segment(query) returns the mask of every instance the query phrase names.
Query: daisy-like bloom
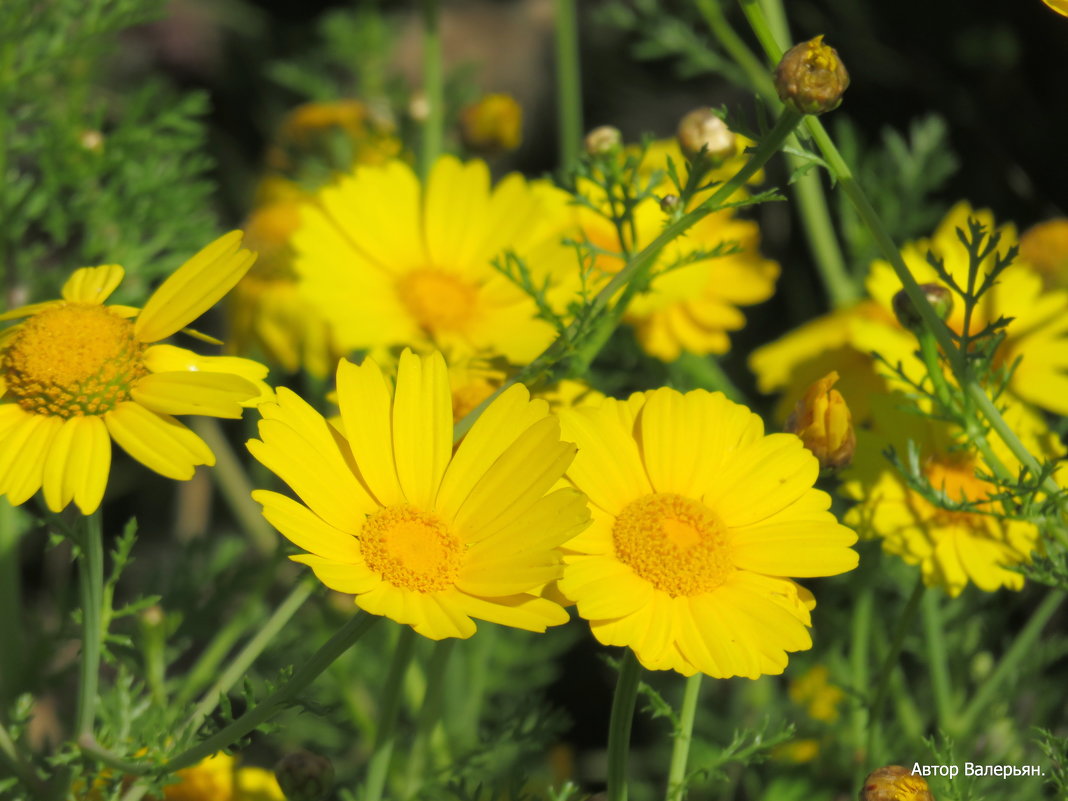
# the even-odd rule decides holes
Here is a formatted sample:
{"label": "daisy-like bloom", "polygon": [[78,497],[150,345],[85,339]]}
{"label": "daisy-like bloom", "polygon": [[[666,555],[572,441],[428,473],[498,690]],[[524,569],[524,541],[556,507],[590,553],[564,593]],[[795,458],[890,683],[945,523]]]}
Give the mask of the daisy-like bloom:
{"label": "daisy-like bloom", "polygon": [[[743,328],[746,319],[738,307],[766,301],[773,293],[780,266],[759,253],[759,228],[755,222],[737,219],[731,210],[722,210],[705,217],[663,249],[651,268],[653,279],[649,290],[634,297],[623,318],[634,327],[640,345],[647,353],[665,361],[673,361],[684,351],[699,354],[721,354],[730,350],[729,332]],[[626,265],[621,255],[626,250],[634,254],[652,242],[663,231],[664,215],[657,200],[650,196],[634,208],[635,231],[631,241],[621,242],[615,225],[602,214],[583,205],[573,208],[584,239],[596,249],[592,277],[595,289],[606,283]],[[665,169],[667,156],[671,154],[678,170],[683,171],[683,158],[678,146],[670,143],[651,148],[642,165],[642,170]],[[603,189],[588,181],[580,181],[579,192],[597,207],[607,210],[610,204]],[[724,255],[692,259],[697,252],[710,252],[722,246]],[[738,170],[721,167],[718,171],[731,175]],[[733,166],[739,157],[727,160]]]}
{"label": "daisy-like bloom", "polygon": [[788,653],[812,647],[808,630],[814,596],[789,578],[835,575],[856,567],[855,534],[837,522],[829,510],[830,496],[812,487],[820,468],[815,458],[791,433],[765,436],[761,418],[720,394],[697,390],[684,394],[664,388],[560,413],[564,436],[577,442],[580,451],[566,476],[590,498],[593,522],[586,531],[565,544],[565,571],[558,588],[590,623],[596,639],[607,645],[630,646],[644,667],[723,677],[782,673]]}
{"label": "daisy-like bloom", "polygon": [[232,353],[244,355],[262,355],[291,373],[304,369],[317,377],[325,377],[340,356],[327,323],[301,293],[293,266],[290,238],[300,223],[300,207],[308,197],[297,185],[283,179],[265,181],[262,186],[267,197],[252,211],[245,225],[246,244],[259,253],[255,265],[227,297],[227,307],[230,335],[227,346]]}
{"label": "daisy-like bloom", "polygon": [[358,367],[344,360],[338,366],[337,387],[344,437],[292,391],[278,390],[278,403],[261,405],[260,439],[248,442],[251,454],[288,484],[303,503],[268,490],[253,493],[269,522],[305,553],[290,558],[311,567],[326,587],[355,596],[355,603],[368,612],[389,617],[432,639],[470,636],[475,630],[474,618],[534,631],[568,621],[563,607],[540,596],[542,588],[561,574],[559,546],[587,525],[589,514],[582,495],[566,487],[550,492],[574,457],[575,445],[560,441],[559,424],[544,401],[530,400],[525,387],[514,385],[486,409],[453,453],[452,405],[446,365],[439,352],[423,358],[405,350],[400,359],[395,392],[371,358]]}
{"label": "daisy-like bloom", "polygon": [[175,775],[176,782],[164,787],[163,796],[165,801],[285,801],[285,797],[271,771],[255,767],[238,767],[236,758],[221,752],[203,759],[197,764],[179,771]]}
{"label": "daisy-like bloom", "polygon": [[380,167],[363,167],[318,192],[316,203],[303,208],[302,224],[292,240],[297,253],[295,264],[306,295],[331,323],[342,348],[365,349],[394,345],[501,354],[516,363],[525,363],[537,356],[555,337],[553,326],[537,317],[535,301],[491,265],[507,249],[524,259],[538,285],[544,278],[573,268],[574,253],[559,241],[566,222],[567,195],[545,184],[532,184],[512,173],[491,189],[488,167],[480,160],[465,163],[446,155],[436,162],[425,188],[407,164],[394,160]]}
{"label": "daisy-like bloom", "polygon": [[256,256],[241,247],[241,233],[235,230],[204,248],[164,281],[141,309],[104,304],[123,279],[124,269],[116,264],[76,270],[62,288],[62,299],[18,308],[0,315],[0,320],[21,320],[0,334],[0,493],[17,506],[42,488],[46,505],[56,513],[73,501],[85,515],[100,506],[112,460],[109,437],[139,462],[170,479],[188,480],[197,465],[214,465],[214,455],[204,442],[171,415],[192,414],[238,419],[243,409],[270,394],[264,383],[267,367],[246,359],[202,356],[188,350],[158,343],[195,320],[227,293],[249,268]]}
{"label": "daisy-like bloom", "polygon": [[348,168],[351,164],[336,164],[339,141],[347,146],[352,164],[381,164],[398,156],[402,148],[392,122],[373,112],[369,106],[355,99],[342,99],[328,102],[310,102],[296,107],[287,114],[280,128],[277,140],[268,151],[267,160],[273,169],[284,170],[299,169],[310,156],[319,156],[338,168]]}
{"label": "daisy-like bloom", "polygon": [[[971,329],[973,333],[1000,317],[1011,318],[1004,340],[995,353],[995,364],[1010,365],[1021,359],[1011,378],[1009,390],[1019,398],[1061,415],[1068,414],[1068,291],[1047,289],[1038,273],[1021,261],[1013,264],[1000,274],[996,286],[983,296],[973,315]],[[989,233],[1001,233],[998,251],[1004,253],[1017,242],[1015,227],[1010,224],[998,228],[989,210],[974,210],[963,201],[952,208],[931,239],[906,244],[901,252],[906,265],[920,284],[941,283],[927,259],[929,252],[942,260],[947,271],[960,286],[967,286],[968,254],[958,238],[957,230],[969,231],[968,218],[978,219]],[[900,362],[910,377],[918,380],[927,372],[923,362],[915,354],[917,347],[915,337],[901,327],[868,324],[857,326],[854,342],[862,351],[878,351],[891,365]],[[877,261],[872,266],[867,283],[868,292],[888,314],[892,309],[893,297],[902,287],[888,262]],[[958,301],[945,324],[958,333],[963,327],[964,305]],[[992,256],[980,266],[980,276],[991,268]]]}
{"label": "daisy-like bloom", "polygon": [[[874,404],[872,430],[858,432],[858,449],[853,465],[843,475],[843,494],[857,501],[844,518],[865,537],[881,537],[884,550],[920,567],[925,585],[942,587],[950,596],[957,597],[970,581],[987,593],[1002,587],[1019,590],[1024,584],[1024,576],[1007,568],[1026,563],[1039,543],[1040,533],[1036,524],[1004,516],[1000,502],[989,500],[1001,490],[979,476],[993,471],[962,435],[947,424],[904,411],[899,407],[907,402],[897,396],[887,396]],[[1061,456],[1065,451],[1037,414],[1018,402],[1006,407],[1003,417],[1031,452],[1041,459]],[[902,456],[910,439],[919,450],[919,461],[931,488],[943,494],[948,504],[935,504],[910,487],[883,455],[890,445]],[[1021,464],[998,437],[989,437],[994,452],[1012,475],[1017,475]],[[975,505],[974,510],[952,509],[964,501]]]}

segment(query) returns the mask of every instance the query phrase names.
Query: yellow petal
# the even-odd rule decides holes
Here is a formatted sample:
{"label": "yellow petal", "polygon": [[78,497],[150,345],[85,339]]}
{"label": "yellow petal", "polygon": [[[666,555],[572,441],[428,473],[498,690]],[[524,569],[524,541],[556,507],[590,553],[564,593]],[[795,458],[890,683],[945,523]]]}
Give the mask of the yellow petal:
{"label": "yellow petal", "polygon": [[311,554],[301,554],[289,557],[293,561],[310,566],[319,580],[326,586],[339,592],[350,594],[358,594],[368,592],[380,586],[381,579],[362,565],[336,562]]}
{"label": "yellow petal", "polygon": [[391,410],[392,400],[390,388],[377,363],[372,358],[366,358],[359,367],[344,359],[339,362],[336,377],[338,400],[346,438],[352,450],[354,458],[368,486],[381,505],[388,506],[404,503],[404,496],[399,483],[393,457]]}
{"label": "yellow petal", "polygon": [[29,499],[42,485],[44,465],[54,437],[62,427],[62,419],[57,417],[24,413],[15,417],[14,424],[9,427],[2,439],[2,451],[0,455],[0,495],[6,495],[11,504],[17,506]]}
{"label": "yellow petal", "polygon": [[430,510],[452,451],[452,403],[447,369],[443,358],[438,351],[423,359],[406,349],[400,358],[393,410],[393,442],[397,476],[408,502],[423,510]]}
{"label": "yellow petal", "polygon": [[259,389],[246,379],[233,374],[183,371],[175,372],[152,373],[140,379],[130,392],[134,400],[153,411],[165,414],[191,414],[227,418],[240,418],[242,413],[242,403],[260,395]]}
{"label": "yellow petal", "polygon": [[325,522],[306,507],[281,494],[264,490],[257,490],[252,493],[253,500],[262,505],[264,517],[280,532],[296,546],[327,560],[349,564],[364,564],[357,538],[350,533],[341,531]]}
{"label": "yellow petal", "polygon": [[652,492],[634,437],[621,423],[615,407],[621,405],[619,401],[609,399],[596,408],[581,408],[566,410],[560,413],[562,437],[578,444],[578,453],[568,471],[568,478],[598,506],[610,514],[617,514],[628,503]]}
{"label": "yellow petal", "polygon": [[501,454],[531,425],[548,415],[548,404],[541,400],[531,401],[526,386],[516,384],[506,390],[488,406],[462,440],[446,471],[435,502],[435,508],[447,521],[451,521],[475,485],[485,474]]}
{"label": "yellow petal", "polygon": [[104,420],[112,437],[130,456],[161,475],[178,480],[187,480],[193,477],[196,465],[214,465],[215,457],[203,440],[173,417],[151,411],[132,400],[119,404],[104,415]]}
{"label": "yellow petal", "polygon": [[225,373],[240,376],[256,386],[258,393],[254,398],[241,402],[242,406],[255,406],[261,403],[274,400],[274,393],[264,380],[268,374],[267,366],[251,359],[228,356],[204,356],[187,349],[167,344],[157,344],[146,349],[143,356],[145,365],[152,373],[183,371],[193,371],[211,373]]}
{"label": "yellow petal", "polygon": [[[0,321],[4,321],[9,320],[32,316],[36,314],[60,303],[62,301],[47,301],[16,308],[0,314]],[[8,329],[4,333],[10,333],[12,329]]]}
{"label": "yellow petal", "polygon": [[201,250],[164,281],[148,300],[135,323],[135,335],[140,342],[154,342],[169,336],[192,322],[214,305],[243,277],[255,260],[255,253],[240,248],[242,236],[241,231],[234,231],[221,237]]}
{"label": "yellow petal", "polygon": [[66,420],[54,439],[44,466],[43,483],[44,498],[50,510],[58,513],[74,500],[82,513],[88,515],[98,508],[105,490],[111,462],[111,443],[104,420],[96,416],[79,416]]}
{"label": "yellow petal", "polygon": [[124,276],[124,269],[118,265],[105,265],[96,267],[87,267],[76,270],[64,284],[61,294],[64,299],[73,302],[92,303],[103,304],[121,282]]}
{"label": "yellow petal", "polygon": [[480,264],[472,258],[480,255],[482,242],[487,232],[485,222],[489,197],[489,171],[484,161],[474,160],[464,164],[453,156],[444,156],[435,162],[428,183],[425,202],[425,231],[427,250],[432,265],[459,265],[465,276],[480,278],[490,273],[492,269],[487,259]]}
{"label": "yellow petal", "polygon": [[565,624],[570,619],[567,611],[554,602],[544,598],[523,594],[489,599],[458,593],[458,604],[465,613],[482,620],[534,632],[544,632],[547,627]]}

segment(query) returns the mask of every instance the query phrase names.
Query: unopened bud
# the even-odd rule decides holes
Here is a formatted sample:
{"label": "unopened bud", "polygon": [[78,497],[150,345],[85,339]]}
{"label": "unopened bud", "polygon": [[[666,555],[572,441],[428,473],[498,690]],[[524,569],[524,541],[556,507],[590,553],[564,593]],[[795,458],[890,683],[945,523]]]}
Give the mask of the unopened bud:
{"label": "unopened bud", "polygon": [[[908,330],[918,334],[924,330],[924,324],[919,312],[904,290],[899,290],[892,299],[892,307],[899,323]],[[920,284],[920,288],[940,319],[944,321],[951,315],[953,307],[953,298],[950,290],[941,284],[933,283]]]}
{"label": "unopened bud", "polygon": [[860,801],[935,801],[924,778],[915,775],[907,768],[895,765],[876,769],[866,778],[859,795]]}
{"label": "unopened bud", "polygon": [[591,155],[601,155],[613,152],[621,148],[623,139],[622,134],[618,128],[608,125],[604,125],[593,129],[587,133],[584,142],[586,152]]}
{"label": "unopened bud", "polygon": [[812,384],[798,403],[785,424],[785,430],[800,437],[805,447],[815,455],[823,469],[837,469],[849,464],[852,460],[856,447],[856,440],[849,409],[840,393],[832,387],[840,378],[835,370]]}
{"label": "unopened bud", "polygon": [[463,108],[460,119],[461,125],[461,135],[465,146],[471,151],[482,154],[490,154],[514,150],[520,145],[522,128],[522,109],[516,100],[507,94],[489,94]]}
{"label": "unopened bud", "polygon": [[774,81],[777,92],[783,103],[799,112],[807,114],[820,114],[837,108],[849,83],[848,73],[836,51],[823,43],[823,35],[796,45],[786,52],[775,71]]}
{"label": "unopened bud", "polygon": [[104,142],[103,134],[99,130],[87,129],[78,134],[79,143],[84,149],[94,153],[99,153],[103,150]]}
{"label": "unopened bud", "polygon": [[288,801],[319,801],[327,795],[333,785],[335,775],[333,766],[328,759],[305,750],[299,750],[285,756],[275,765],[274,772],[279,785]]}
{"label": "unopened bud", "polygon": [[674,194],[667,194],[660,199],[660,209],[666,213],[672,213],[678,210],[680,206],[680,198]]}
{"label": "unopened bud", "polygon": [[735,135],[721,118],[708,108],[698,108],[688,113],[681,119],[677,129],[677,140],[683,153],[692,160],[703,148],[714,161],[722,161],[734,155],[737,148]]}

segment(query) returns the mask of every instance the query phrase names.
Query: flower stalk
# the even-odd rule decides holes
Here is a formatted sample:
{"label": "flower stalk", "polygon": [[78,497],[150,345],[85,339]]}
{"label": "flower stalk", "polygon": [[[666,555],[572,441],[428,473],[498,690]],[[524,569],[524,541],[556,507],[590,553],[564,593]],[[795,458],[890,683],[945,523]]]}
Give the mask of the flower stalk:
{"label": "flower stalk", "polygon": [[633,651],[627,647],[622,656],[611,710],[608,740],[607,801],[626,801],[627,797],[626,771],[633,720],[640,680],[640,666]]}
{"label": "flower stalk", "polygon": [[396,735],[396,725],[399,713],[404,678],[414,651],[415,633],[410,626],[401,626],[388,673],[387,683],[383,690],[383,699],[379,717],[373,752],[369,762],[365,788],[362,798],[366,801],[381,801],[389,771]]}
{"label": "flower stalk", "polygon": [[561,166],[567,171],[577,163],[583,139],[583,128],[580,59],[577,12],[575,0],[555,0],[555,46],[559,156]]}
{"label": "flower stalk", "polygon": [[82,649],[78,698],[75,729],[79,737],[92,734],[93,730],[99,683],[99,670],[103,634],[104,560],[100,513],[96,513],[80,518],[78,543],[81,551],[78,560],[79,589],[82,618]]}
{"label": "flower stalk", "polygon": [[666,801],[683,801],[686,794],[686,771],[690,749],[693,738],[693,730],[696,714],[696,710],[703,677],[703,673],[696,673],[686,679],[682,704],[680,709],[678,729],[674,737],[667,784]]}
{"label": "flower stalk", "polygon": [[427,115],[422,128],[422,139],[419,157],[420,176],[424,182],[430,174],[433,165],[443,149],[444,133],[444,64],[440,22],[440,0],[421,0],[423,27],[423,72],[425,99],[427,104]]}

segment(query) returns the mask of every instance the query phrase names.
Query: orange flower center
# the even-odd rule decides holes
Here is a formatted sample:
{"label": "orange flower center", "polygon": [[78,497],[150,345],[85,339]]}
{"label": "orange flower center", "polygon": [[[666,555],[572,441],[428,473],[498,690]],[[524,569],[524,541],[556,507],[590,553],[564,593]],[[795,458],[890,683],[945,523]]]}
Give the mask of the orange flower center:
{"label": "orange flower center", "polygon": [[86,415],[101,415],[129,397],[132,386],[148,372],[142,358],[144,347],[135,337],[133,323],[100,304],[62,302],[35,314],[19,326],[0,358],[0,365],[10,393],[18,404],[28,412],[67,418]]}
{"label": "orange flower center", "polygon": [[452,274],[438,270],[428,268],[413,271],[405,275],[398,283],[398,293],[402,302],[420,326],[429,333],[460,330],[468,324],[475,314],[478,296],[477,288]]}
{"label": "orange flower center", "polygon": [[616,556],[656,588],[673,597],[698,595],[713,590],[724,582],[734,567],[724,525],[714,512],[698,501],[675,494],[650,494],[628,504],[617,517],[612,530]]}
{"label": "orange flower center", "polygon": [[[950,502],[972,502],[984,507],[989,505],[987,499],[998,491],[996,487],[976,476],[976,462],[970,458],[951,458],[929,461],[925,467],[925,474],[934,490],[943,492]],[[965,522],[975,517],[973,513],[940,509],[938,513],[949,521]]]}
{"label": "orange flower center", "polygon": [[367,518],[362,527],[360,538],[360,548],[369,568],[395,587],[418,592],[433,592],[446,589],[454,584],[461,568],[463,545],[458,538],[439,517],[407,505],[397,505],[381,509]]}

